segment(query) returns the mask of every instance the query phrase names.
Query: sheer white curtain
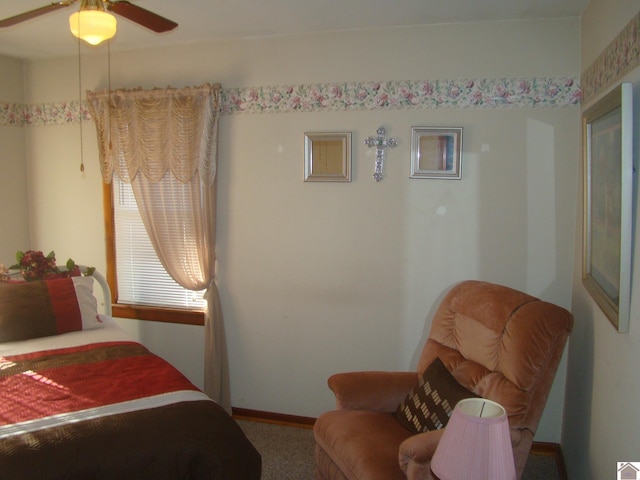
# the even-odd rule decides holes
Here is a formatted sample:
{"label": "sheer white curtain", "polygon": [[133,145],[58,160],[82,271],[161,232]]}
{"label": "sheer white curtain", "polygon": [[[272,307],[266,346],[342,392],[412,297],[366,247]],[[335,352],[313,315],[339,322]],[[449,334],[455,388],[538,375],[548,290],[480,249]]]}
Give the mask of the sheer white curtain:
{"label": "sheer white curtain", "polygon": [[220,84],[178,89],[172,88],[145,90],[120,89],[115,91],[87,92],[88,107],[97,129],[101,171],[105,182],[110,183],[114,173],[123,181],[131,184],[142,219],[159,259],[172,278],[183,287],[192,290],[206,290],[207,309],[205,313],[205,392],[230,412],[229,375],[224,327],[215,279],[215,188]]}

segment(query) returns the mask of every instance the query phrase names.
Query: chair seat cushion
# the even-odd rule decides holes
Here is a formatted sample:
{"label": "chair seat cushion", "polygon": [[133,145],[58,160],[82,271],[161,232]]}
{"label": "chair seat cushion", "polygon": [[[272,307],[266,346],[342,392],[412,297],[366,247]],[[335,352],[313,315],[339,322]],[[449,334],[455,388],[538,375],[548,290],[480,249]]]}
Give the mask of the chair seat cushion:
{"label": "chair seat cushion", "polygon": [[377,480],[405,480],[406,478],[399,465],[399,445],[413,434],[397,421],[393,413],[373,412],[354,410],[338,410],[324,413],[317,420],[314,426],[314,435],[317,444],[343,473],[348,479]]}

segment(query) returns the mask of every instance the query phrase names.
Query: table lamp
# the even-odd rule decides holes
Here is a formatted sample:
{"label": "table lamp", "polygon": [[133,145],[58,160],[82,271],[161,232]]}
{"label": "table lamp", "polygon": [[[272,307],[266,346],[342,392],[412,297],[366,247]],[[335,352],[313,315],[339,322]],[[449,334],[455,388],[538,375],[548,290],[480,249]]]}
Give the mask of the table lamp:
{"label": "table lamp", "polygon": [[460,401],[455,407],[431,461],[431,470],[439,480],[515,480],[516,476],[513,454],[506,410],[499,404],[490,400],[479,398],[468,398]]}

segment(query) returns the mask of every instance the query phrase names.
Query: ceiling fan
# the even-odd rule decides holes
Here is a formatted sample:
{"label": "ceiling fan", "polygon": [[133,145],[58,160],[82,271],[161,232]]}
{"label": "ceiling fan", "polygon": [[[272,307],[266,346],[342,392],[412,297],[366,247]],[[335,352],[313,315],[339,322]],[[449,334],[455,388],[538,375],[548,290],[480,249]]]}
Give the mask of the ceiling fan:
{"label": "ceiling fan", "polygon": [[[70,18],[71,29],[73,34],[88,41],[94,45],[105,39],[110,38],[115,34],[115,17],[106,12],[107,10],[126,18],[157,33],[163,33],[174,29],[178,24],[173,21],[124,0],[81,0],[79,11],[73,14]],[[75,4],[79,0],[63,0],[1,20],[0,21],[0,28],[12,26],[31,19]],[[78,33],[80,27],[96,29],[98,21],[81,25],[80,16],[84,14],[99,16],[110,24],[112,33],[95,43],[85,38]]]}

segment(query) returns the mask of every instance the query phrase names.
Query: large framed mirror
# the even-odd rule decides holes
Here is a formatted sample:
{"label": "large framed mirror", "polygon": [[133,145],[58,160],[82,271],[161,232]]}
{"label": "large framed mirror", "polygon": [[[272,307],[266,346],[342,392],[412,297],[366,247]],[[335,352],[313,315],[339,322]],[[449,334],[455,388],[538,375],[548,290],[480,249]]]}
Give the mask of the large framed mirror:
{"label": "large framed mirror", "polygon": [[428,178],[461,179],[462,127],[412,127],[411,160],[411,178]]}
{"label": "large framed mirror", "polygon": [[307,132],[304,137],[305,139],[305,155],[304,182],[351,182],[351,132],[326,132],[315,133]]}
{"label": "large framed mirror", "polygon": [[632,276],[633,226],[633,90],[632,83],[623,83],[586,110],[583,115],[584,215],[583,262],[583,284],[618,332],[629,332]]}

